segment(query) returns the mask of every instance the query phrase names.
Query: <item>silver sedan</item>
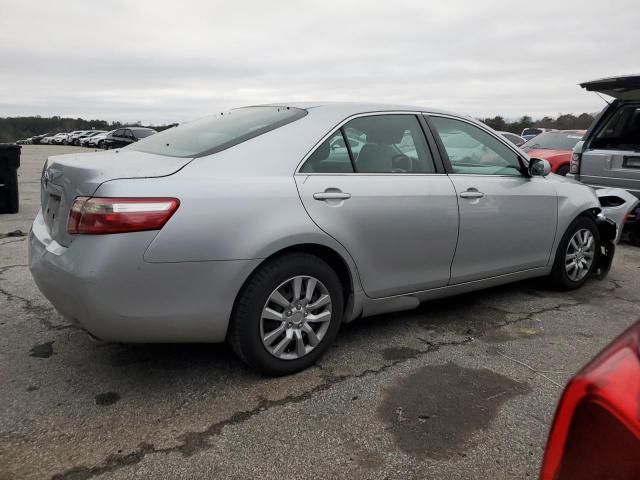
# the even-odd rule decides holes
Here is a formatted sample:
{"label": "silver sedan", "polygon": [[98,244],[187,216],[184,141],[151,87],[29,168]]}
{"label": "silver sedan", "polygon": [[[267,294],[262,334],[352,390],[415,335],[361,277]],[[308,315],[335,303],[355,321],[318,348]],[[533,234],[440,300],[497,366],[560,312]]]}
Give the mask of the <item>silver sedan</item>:
{"label": "silver sedan", "polygon": [[30,269],[39,288],[60,313],[100,339],[119,342],[227,342],[247,364],[267,374],[280,375],[299,371],[316,361],[334,340],[342,323],[385,312],[415,308],[420,302],[533,277],[547,277],[551,285],[564,289],[579,288],[589,277],[606,275],[613,255],[616,226],[602,215],[599,201],[590,187],[550,173],[547,161],[530,158],[490,128],[470,118],[423,107],[312,103],[238,108],[178,126],[119,150],[50,157],[43,169],[40,211],[30,234]]}

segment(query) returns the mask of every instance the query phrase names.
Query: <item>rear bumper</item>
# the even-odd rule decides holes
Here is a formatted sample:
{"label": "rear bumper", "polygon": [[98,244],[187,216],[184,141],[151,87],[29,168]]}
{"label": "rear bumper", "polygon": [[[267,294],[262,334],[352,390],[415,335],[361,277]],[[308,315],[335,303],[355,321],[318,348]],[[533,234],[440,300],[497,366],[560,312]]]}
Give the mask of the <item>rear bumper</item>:
{"label": "rear bumper", "polygon": [[61,314],[96,337],[108,341],[144,343],[157,342],[220,342],[225,339],[229,319],[235,298],[244,281],[261,260],[164,263],[148,263],[143,260],[144,251],[157,232],[96,236],[78,236],[68,248],[59,245],[49,237],[40,212],[29,235],[29,267],[39,289]]}

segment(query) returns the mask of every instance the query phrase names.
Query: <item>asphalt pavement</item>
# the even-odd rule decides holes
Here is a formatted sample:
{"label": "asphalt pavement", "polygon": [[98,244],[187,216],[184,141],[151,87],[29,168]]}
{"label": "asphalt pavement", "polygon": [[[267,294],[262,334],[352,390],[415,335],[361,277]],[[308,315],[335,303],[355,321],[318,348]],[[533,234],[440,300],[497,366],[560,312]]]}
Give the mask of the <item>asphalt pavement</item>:
{"label": "asphalt pavement", "polygon": [[93,343],[83,331],[67,323],[38,291],[27,268],[27,233],[39,203],[39,177],[47,155],[88,151],[77,147],[23,146],[20,172],[21,214],[0,216],[0,479],[191,479],[196,478],[259,479],[397,479],[536,478],[556,404],[566,380],[606,344],[640,317],[640,248],[620,244],[609,278],[591,282],[578,291],[561,293],[546,289],[544,282],[524,282],[424,304],[417,310],[360,320],[343,327],[336,342],[316,366],[296,375],[277,379],[263,377],[246,368],[225,345],[129,345]]}

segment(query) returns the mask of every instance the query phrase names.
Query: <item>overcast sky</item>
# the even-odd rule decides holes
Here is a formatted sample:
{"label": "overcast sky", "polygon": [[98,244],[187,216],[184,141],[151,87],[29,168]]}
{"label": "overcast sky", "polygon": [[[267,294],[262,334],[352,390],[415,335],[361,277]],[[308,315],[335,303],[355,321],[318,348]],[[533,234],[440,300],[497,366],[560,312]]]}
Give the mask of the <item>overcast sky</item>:
{"label": "overcast sky", "polygon": [[258,103],[310,100],[342,100],[416,104],[448,109],[481,117],[500,115],[511,118],[527,114],[537,116],[599,111],[605,103],[593,94],[583,91],[577,84],[585,80],[628,73],[640,73],[640,0],[602,1],[454,1],[402,0],[328,1],[194,1],[190,0],[68,1],[0,0],[0,116],[55,115],[161,124],[195,118],[227,108]]}

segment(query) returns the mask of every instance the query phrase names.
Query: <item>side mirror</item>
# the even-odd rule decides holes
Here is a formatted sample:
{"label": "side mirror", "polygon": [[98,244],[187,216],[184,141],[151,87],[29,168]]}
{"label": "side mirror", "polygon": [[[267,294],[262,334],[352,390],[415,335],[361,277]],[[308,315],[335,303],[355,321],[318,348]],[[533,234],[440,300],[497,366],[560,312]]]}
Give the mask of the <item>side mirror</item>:
{"label": "side mirror", "polygon": [[530,161],[528,171],[531,176],[540,176],[544,177],[548,175],[551,171],[551,167],[548,161],[544,159],[535,158],[531,158]]}

